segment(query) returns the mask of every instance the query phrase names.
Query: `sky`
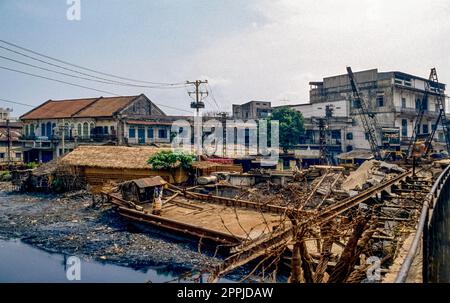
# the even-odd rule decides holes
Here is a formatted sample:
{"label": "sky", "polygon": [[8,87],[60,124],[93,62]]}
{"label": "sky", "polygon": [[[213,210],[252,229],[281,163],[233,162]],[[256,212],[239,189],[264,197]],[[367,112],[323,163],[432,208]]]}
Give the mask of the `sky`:
{"label": "sky", "polygon": [[[427,78],[431,67],[436,67],[441,82],[450,83],[450,34],[450,2],[446,0],[370,0],[155,0],[80,0],[80,20],[67,20],[67,10],[73,5],[66,0],[0,0],[0,39],[64,61],[106,73],[143,81],[173,83],[208,79],[211,95],[205,99],[207,111],[230,111],[233,103],[238,104],[253,100],[267,100],[276,105],[307,103],[309,99],[309,81],[321,81],[324,77],[346,73],[345,66],[352,66],[353,71],[376,68],[382,71],[401,71]],[[73,78],[23,65],[0,57],[0,66],[28,72],[105,91],[100,92],[17,73],[0,68],[0,98],[38,106],[47,100],[108,96],[108,92],[120,95],[131,95],[143,93],[169,114],[187,114],[191,100],[185,86],[170,89],[135,87],[100,83]],[[68,73],[70,72],[32,60],[0,48],[0,56]],[[13,107],[13,116],[19,116],[31,108],[0,101],[0,107]],[[0,42],[0,46],[10,47]]]}

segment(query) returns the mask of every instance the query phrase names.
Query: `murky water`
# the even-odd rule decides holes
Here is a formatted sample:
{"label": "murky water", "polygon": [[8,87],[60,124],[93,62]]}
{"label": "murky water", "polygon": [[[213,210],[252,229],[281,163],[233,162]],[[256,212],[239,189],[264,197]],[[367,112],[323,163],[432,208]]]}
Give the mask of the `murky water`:
{"label": "murky water", "polygon": [[[68,256],[50,253],[25,244],[18,240],[0,240],[0,283],[24,282],[47,283],[75,283],[78,281],[69,281],[66,275],[66,265]],[[81,259],[80,268],[80,282],[87,282],[94,283],[98,282],[123,283],[168,282],[177,278],[165,272],[163,268],[145,268],[140,270],[104,263],[88,260]]]}
{"label": "murky water", "polygon": [[[68,256],[49,253],[39,249],[32,247],[17,240],[10,241],[4,240],[0,240],[0,282],[6,283],[13,282],[28,282],[45,283],[49,282],[60,283],[74,282],[68,280],[66,273]],[[138,270],[130,268],[92,261],[82,259],[80,265],[80,282],[120,282],[125,283],[132,282],[136,283],[155,282],[165,282],[177,278],[155,268],[149,268]]]}

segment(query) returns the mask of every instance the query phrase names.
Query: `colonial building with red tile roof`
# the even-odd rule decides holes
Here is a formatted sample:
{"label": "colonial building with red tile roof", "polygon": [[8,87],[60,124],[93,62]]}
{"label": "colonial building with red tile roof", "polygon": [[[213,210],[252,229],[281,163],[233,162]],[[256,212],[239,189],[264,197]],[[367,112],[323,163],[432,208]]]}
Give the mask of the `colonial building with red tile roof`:
{"label": "colonial building with red tile roof", "polygon": [[136,144],[143,145],[161,142],[170,144],[170,125],[166,123],[150,125],[127,123],[128,120],[137,120],[152,117],[167,117],[162,110],[143,94],[135,96],[103,97],[93,98],[58,100],[49,100],[21,116],[20,119],[23,123],[23,137],[24,157],[26,162],[47,162],[74,149],[77,145],[123,145]]}

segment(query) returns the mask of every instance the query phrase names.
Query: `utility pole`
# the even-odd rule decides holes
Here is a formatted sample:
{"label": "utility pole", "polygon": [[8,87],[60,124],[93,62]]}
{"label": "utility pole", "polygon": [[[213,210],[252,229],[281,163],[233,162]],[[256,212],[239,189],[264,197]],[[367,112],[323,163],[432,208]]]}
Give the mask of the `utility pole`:
{"label": "utility pole", "polygon": [[10,120],[8,119],[6,120],[7,134],[7,157],[8,167],[10,170],[11,162],[11,139],[10,124]]}
{"label": "utility pole", "polygon": [[202,101],[203,95],[208,96],[208,92],[199,90],[202,84],[207,84],[208,82],[207,80],[201,81],[203,80],[197,80],[195,81],[186,81],[186,84],[191,85],[195,85],[195,92],[188,92],[189,96],[195,94],[195,101],[191,103],[191,108],[196,109],[196,115],[194,118],[194,149],[199,157],[202,153],[202,119],[199,111],[201,108],[205,108],[205,104]]}
{"label": "utility pole", "polygon": [[[57,129],[57,131],[61,141],[61,145],[62,149],[61,154],[58,156],[64,156],[65,152],[65,138],[66,130],[69,131],[69,126],[66,127],[65,123],[65,119],[62,119],[62,123],[57,125],[59,126],[55,127],[55,129]],[[56,130],[55,131],[56,133]]]}
{"label": "utility pole", "polygon": [[222,157],[224,157],[225,159],[226,153],[226,122],[228,115],[228,113],[226,112],[222,112],[218,113],[218,117],[219,115],[221,119],[222,129]]}
{"label": "utility pole", "polygon": [[191,102],[191,108],[196,109],[197,113],[197,117],[199,114],[199,109],[204,108],[205,108],[205,104],[201,101],[203,96],[204,95],[208,96],[208,92],[206,91],[200,91],[200,85],[205,84],[209,83],[208,82],[207,80],[201,81],[203,80],[198,80],[194,81],[186,81],[186,84],[190,84],[195,85],[195,92],[188,92],[189,96],[195,94],[195,102]]}

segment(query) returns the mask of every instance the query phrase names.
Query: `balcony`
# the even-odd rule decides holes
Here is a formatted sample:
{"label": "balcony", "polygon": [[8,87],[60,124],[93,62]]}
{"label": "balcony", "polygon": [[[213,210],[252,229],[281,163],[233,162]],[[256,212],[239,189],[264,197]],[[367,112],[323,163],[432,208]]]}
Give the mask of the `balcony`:
{"label": "balcony", "polygon": [[[398,113],[408,116],[414,117],[417,116],[419,110],[411,107],[406,107],[396,106],[395,108],[395,112]],[[439,115],[439,112],[435,111],[425,110],[424,115],[428,117],[435,118]]]}
{"label": "balcony", "polygon": [[[42,136],[21,136],[20,140],[24,145],[25,149],[26,148],[47,149],[52,147],[52,143],[57,144],[62,141],[62,137],[54,135],[50,137]],[[89,136],[82,136],[78,137],[68,136],[65,137],[65,142],[73,142],[86,143],[90,142],[94,143],[105,142],[113,142],[117,141],[117,135],[113,134],[114,135],[106,134],[93,134]]]}

